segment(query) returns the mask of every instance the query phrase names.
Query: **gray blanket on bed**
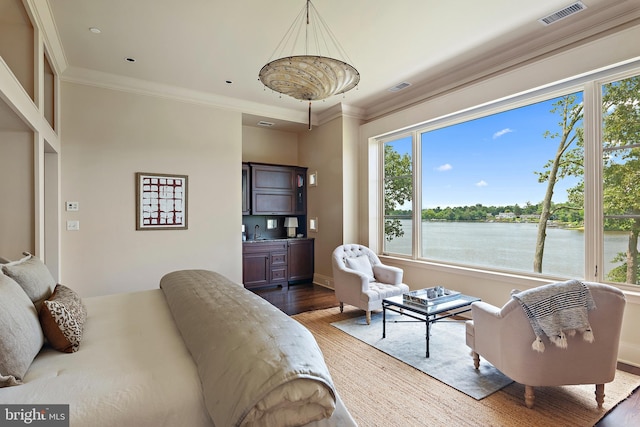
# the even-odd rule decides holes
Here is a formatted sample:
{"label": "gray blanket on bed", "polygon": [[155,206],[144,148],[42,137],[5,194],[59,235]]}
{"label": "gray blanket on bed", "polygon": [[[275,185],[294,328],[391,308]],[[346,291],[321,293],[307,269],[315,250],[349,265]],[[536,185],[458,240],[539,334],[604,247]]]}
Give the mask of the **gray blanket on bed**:
{"label": "gray blanket on bed", "polygon": [[202,270],[185,270],[169,273],[162,278],[160,284],[179,330],[198,368],[206,406],[213,421],[218,426],[259,425],[301,425],[331,416],[335,408],[336,393],[322,354],[312,334],[303,326],[263,299],[218,273]]}

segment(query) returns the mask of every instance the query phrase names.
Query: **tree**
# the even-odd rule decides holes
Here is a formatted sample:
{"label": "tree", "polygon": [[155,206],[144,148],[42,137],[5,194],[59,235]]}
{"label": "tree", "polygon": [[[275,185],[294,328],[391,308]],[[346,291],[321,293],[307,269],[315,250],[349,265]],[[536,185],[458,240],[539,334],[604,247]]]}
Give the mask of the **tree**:
{"label": "tree", "polygon": [[[553,105],[551,112],[560,114],[559,132],[552,133],[546,130],[543,137],[554,140],[558,140],[555,156],[545,164],[543,172],[535,172],[538,176],[538,182],[547,182],[547,188],[544,197],[539,221],[533,266],[534,272],[541,273],[547,225],[550,218],[553,214],[552,205],[553,192],[557,181],[567,176],[581,176],[583,172],[583,139],[582,118],[583,108],[582,104],[577,102],[576,95],[572,94],[561,97]],[[567,205],[559,205],[555,208],[567,208]]]}
{"label": "tree", "polygon": [[386,241],[390,241],[397,237],[402,237],[404,234],[400,220],[392,216],[398,210],[407,202],[412,201],[412,164],[410,155],[406,153],[402,155],[395,150],[391,144],[384,144],[384,210],[385,218],[384,229]]}
{"label": "tree", "polygon": [[613,281],[634,284],[640,283],[640,272],[638,266],[638,237],[640,233],[640,198],[637,193],[640,185],[640,107],[640,75],[605,85],[603,93],[603,148],[605,155],[603,161],[603,203],[606,225],[629,232],[626,253],[620,253],[613,261],[623,263],[608,273],[608,279]]}

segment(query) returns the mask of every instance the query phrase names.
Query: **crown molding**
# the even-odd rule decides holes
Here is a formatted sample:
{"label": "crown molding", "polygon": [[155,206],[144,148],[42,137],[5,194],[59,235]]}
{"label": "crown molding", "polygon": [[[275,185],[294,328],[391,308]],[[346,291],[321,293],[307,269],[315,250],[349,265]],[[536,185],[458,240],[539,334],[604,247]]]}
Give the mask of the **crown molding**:
{"label": "crown molding", "polygon": [[441,65],[439,71],[428,77],[422,77],[412,85],[412,89],[405,94],[382,100],[366,110],[366,120],[371,121],[405,109],[430,99],[526,65],[576,48],[588,43],[640,26],[640,8],[625,0],[616,0],[605,7],[595,10],[584,18],[569,25],[547,28],[546,33],[542,27],[538,37],[527,36],[505,45],[500,45],[489,51],[472,56],[465,56],[463,60],[455,59]]}
{"label": "crown molding", "polygon": [[[299,123],[308,123],[308,113],[285,108],[257,103],[234,98],[154,82],[76,67],[68,67],[66,72],[60,77],[61,81],[142,95],[151,96],[214,107],[249,114],[268,117]],[[316,117],[312,117],[312,122],[318,121]]]}

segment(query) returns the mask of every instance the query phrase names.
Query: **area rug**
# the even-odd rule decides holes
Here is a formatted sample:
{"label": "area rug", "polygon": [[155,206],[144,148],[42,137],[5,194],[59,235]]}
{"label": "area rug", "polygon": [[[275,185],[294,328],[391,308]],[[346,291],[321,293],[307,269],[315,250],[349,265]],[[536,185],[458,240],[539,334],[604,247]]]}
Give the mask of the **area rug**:
{"label": "area rug", "polygon": [[319,345],[334,382],[337,391],[359,426],[448,427],[453,425],[461,427],[490,426],[519,427],[545,426],[581,427],[594,425],[613,407],[628,396],[640,383],[640,377],[623,371],[617,371],[615,380],[605,386],[605,400],[603,409],[598,409],[595,401],[593,385],[554,387],[537,387],[535,405],[531,410],[524,405],[524,386],[514,382],[485,398],[477,400],[386,354],[332,326],[331,323],[363,316],[363,311],[347,306],[342,314],[338,307],[306,312],[292,316],[311,331]]}
{"label": "area rug", "polygon": [[463,321],[447,320],[436,322],[431,325],[430,344],[430,357],[426,358],[426,332],[425,323],[413,320],[412,318],[387,311],[386,338],[382,339],[382,312],[372,313],[370,326],[366,324],[365,316],[330,323],[335,327],[383,352],[388,354],[456,389],[478,400],[484,398],[513,382],[491,364],[483,360],[478,370],[474,368],[470,350],[465,343],[465,327]]}

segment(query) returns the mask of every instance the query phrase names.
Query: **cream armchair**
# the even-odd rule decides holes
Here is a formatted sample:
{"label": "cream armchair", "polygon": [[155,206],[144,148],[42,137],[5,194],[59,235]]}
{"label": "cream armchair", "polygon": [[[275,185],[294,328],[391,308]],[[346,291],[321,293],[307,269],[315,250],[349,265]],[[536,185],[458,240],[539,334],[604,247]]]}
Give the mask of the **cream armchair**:
{"label": "cream armchair", "polygon": [[332,263],[335,293],[340,305],[340,309],[342,313],[345,303],[355,306],[366,311],[366,322],[370,325],[371,317],[371,310],[382,309],[382,299],[408,292],[410,288],[402,282],[403,276],[403,270],[399,268],[382,264],[377,255],[365,246],[354,244],[346,244],[338,247],[332,253]]}
{"label": "cream armchair", "polygon": [[496,307],[484,302],[476,302],[472,304],[472,320],[466,322],[466,343],[471,348],[475,367],[479,367],[480,355],[504,374],[519,383],[525,385],[525,403],[528,408],[534,407],[534,386],[552,386],[586,384],[595,384],[595,393],[598,407],[602,407],[604,399],[604,384],[613,381],[616,371],[619,340],[625,301],[623,293],[615,287],[589,282],[583,282],[589,290],[595,304],[595,309],[588,311],[588,319],[593,335],[593,343],[579,333],[566,338],[566,348],[562,348],[544,339],[545,343],[542,353],[533,349],[532,344],[536,339],[532,326],[520,302],[513,298],[501,308]]}

